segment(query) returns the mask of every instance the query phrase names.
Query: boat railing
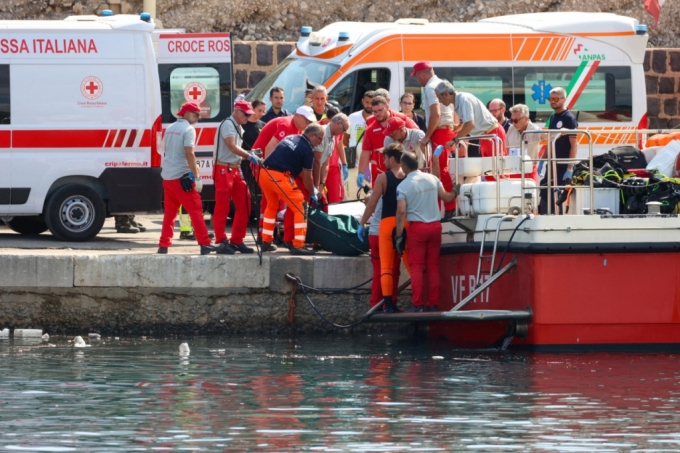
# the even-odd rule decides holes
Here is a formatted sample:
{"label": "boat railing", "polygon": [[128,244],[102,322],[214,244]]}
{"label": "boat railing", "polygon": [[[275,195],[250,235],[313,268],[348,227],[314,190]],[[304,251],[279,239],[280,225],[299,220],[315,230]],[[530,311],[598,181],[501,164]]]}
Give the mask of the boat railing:
{"label": "boat railing", "polygon": [[[520,158],[527,162],[531,162],[537,165],[542,162],[545,162],[547,177],[545,186],[541,185],[542,181],[540,175],[538,184],[531,187],[527,187],[525,172],[521,171],[521,184],[522,194],[526,193],[525,190],[532,190],[537,191],[537,195],[534,199],[538,200],[541,190],[545,189],[547,197],[547,214],[551,215],[554,205],[554,194],[556,190],[569,188],[579,190],[589,188],[590,207],[587,212],[591,215],[595,213],[594,204],[594,178],[588,178],[589,182],[588,186],[575,186],[559,185],[564,181],[554,181],[557,177],[557,164],[575,164],[583,160],[576,158],[560,158],[555,155],[555,147],[557,139],[563,136],[573,136],[582,135],[587,138],[589,168],[593,169],[593,142],[591,133],[587,130],[576,130],[547,129],[543,130],[527,130],[521,133],[520,138]],[[545,156],[533,158],[527,156],[525,151],[528,144],[524,141],[526,136],[539,134],[547,136],[547,148]]]}
{"label": "boat railing", "polygon": [[[497,135],[491,134],[484,134],[486,135],[468,136],[458,139],[458,143],[468,143],[468,149],[471,141],[479,141],[481,146],[481,141],[490,141],[492,144],[492,157],[495,157],[492,161],[492,174],[495,178],[497,182],[495,191],[496,199],[497,214],[501,213],[500,201],[501,199],[501,187],[499,179],[499,172],[498,157],[503,157],[503,152],[504,146],[502,140]],[[456,182],[460,181],[459,174],[459,161],[460,157],[457,148],[454,153],[455,159],[455,180]],[[456,203],[455,217],[461,217],[460,204]],[[502,170],[503,166],[502,164],[500,169]]]}
{"label": "boat railing", "polygon": [[[585,208],[585,213],[591,215],[596,213],[595,202],[594,178],[588,178],[588,183],[582,186],[564,185],[562,181],[556,181],[557,169],[557,164],[575,164],[587,160],[591,170],[593,168],[594,146],[594,138],[600,135],[615,136],[634,136],[637,143],[651,134],[658,134],[678,132],[670,129],[634,129],[622,130],[576,129],[572,130],[556,129],[542,129],[522,132],[520,136],[520,152],[521,197],[519,209],[523,211],[524,198],[527,193],[534,193],[531,199],[538,200],[542,190],[547,197],[547,214],[552,214],[555,209],[555,192],[568,188],[575,191],[588,190],[589,208]],[[495,196],[496,200],[496,207],[495,214],[519,213],[513,210],[513,206],[502,206],[501,183],[508,178],[504,173],[505,161],[509,156],[503,156],[504,147],[501,140],[498,136],[491,134],[469,136],[456,140],[460,143],[464,143],[488,141],[492,141],[492,160],[491,171],[481,175],[492,176],[496,184]],[[556,142],[561,136],[584,136],[588,149],[587,159],[581,158],[561,158],[556,156]],[[524,170],[524,163],[530,163],[537,166],[544,162],[546,172],[545,185],[541,185],[543,177],[536,181],[537,185],[527,183],[528,177]],[[534,158],[526,154],[530,143],[526,143],[528,136],[537,134],[542,135],[541,143],[547,142],[546,152],[544,156]],[[456,183],[461,181],[460,170],[460,158],[457,148],[454,153],[455,165],[454,174]],[[471,217],[461,213],[460,203],[457,203],[454,219],[462,219]],[[612,145],[629,143],[627,138],[625,143],[616,143],[622,140],[614,140]],[[510,200],[519,197],[513,196]]]}

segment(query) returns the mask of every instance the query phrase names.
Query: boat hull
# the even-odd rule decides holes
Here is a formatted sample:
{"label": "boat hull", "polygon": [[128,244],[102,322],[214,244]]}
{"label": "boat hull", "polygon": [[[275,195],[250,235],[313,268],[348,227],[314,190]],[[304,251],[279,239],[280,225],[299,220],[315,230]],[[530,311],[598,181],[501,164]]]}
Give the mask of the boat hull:
{"label": "boat hull", "polygon": [[[533,317],[524,340],[514,338],[511,345],[534,348],[559,349],[588,348],[614,349],[631,346],[655,347],[680,345],[680,253],[604,253],[596,251],[592,253],[508,253],[503,264],[507,264],[515,256],[518,264],[463,309],[468,310],[531,310]],[[479,255],[468,246],[464,252],[443,251],[440,261],[440,309],[448,310],[467,296],[474,287]],[[433,322],[428,326],[431,337],[445,338],[463,346],[485,347],[497,344],[506,331],[507,322]],[[486,260],[483,267],[488,268],[489,264]]]}

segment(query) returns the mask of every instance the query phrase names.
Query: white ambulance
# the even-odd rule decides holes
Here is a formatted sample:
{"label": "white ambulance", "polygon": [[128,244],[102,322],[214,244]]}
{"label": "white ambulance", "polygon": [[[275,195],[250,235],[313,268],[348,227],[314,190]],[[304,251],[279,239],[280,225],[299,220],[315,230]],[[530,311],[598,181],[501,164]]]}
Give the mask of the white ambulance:
{"label": "white ambulance", "polygon": [[[643,63],[648,36],[644,25],[631,18],[605,13],[556,12],[526,14],[490,18],[474,23],[431,23],[423,19],[400,19],[393,23],[338,22],[313,32],[311,27],[303,27],[294,52],[251,91],[249,98],[265,98],[271,86],[282,86],[286,95],[284,108],[291,111],[303,104],[307,82],[325,85],[329,90],[329,97],[339,103],[346,114],[360,110],[364,92],[378,88],[390,89],[392,109],[399,110],[399,97],[407,91],[414,94],[419,109],[421,88],[411,74],[414,63],[420,60],[430,60],[438,77],[451,81],[457,90],[473,93],[485,103],[495,98],[502,98],[508,107],[520,103],[529,106],[532,121],[543,125],[552,112],[548,99],[551,87],[564,87],[568,94],[568,104],[582,128],[594,133],[595,153],[604,152],[616,144],[635,143],[635,134],[610,134],[611,131],[626,131],[646,127],[646,99]],[[580,153],[587,156],[587,146],[580,146]]]}
{"label": "white ambulance", "polygon": [[233,102],[232,83],[233,75],[231,34],[227,33],[186,33],[182,30],[167,30],[156,30],[153,36],[157,57],[161,95],[163,130],[178,119],[175,114],[184,102],[196,102],[202,107],[199,121],[195,126],[197,133],[197,142],[195,152],[204,186],[200,196],[210,211],[214,200],[214,187],[212,177],[216,131],[222,121],[231,115]]}
{"label": "white ambulance", "polygon": [[161,156],[157,151],[161,130],[161,99],[158,74],[152,40],[153,24],[149,16],[120,15],[113,17],[82,16],[63,21],[0,21],[0,216],[11,219],[8,223],[12,229],[21,233],[38,233],[48,229],[59,239],[77,241],[90,239],[100,231],[106,216],[119,213],[142,212],[161,208],[162,186],[160,175]]}

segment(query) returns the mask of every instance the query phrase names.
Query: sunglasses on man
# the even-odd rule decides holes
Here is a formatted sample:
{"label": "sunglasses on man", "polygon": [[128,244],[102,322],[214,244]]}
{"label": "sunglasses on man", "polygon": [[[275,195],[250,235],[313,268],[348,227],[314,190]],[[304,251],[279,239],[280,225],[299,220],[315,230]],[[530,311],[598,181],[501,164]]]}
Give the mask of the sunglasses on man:
{"label": "sunglasses on man", "polygon": [[566,98],[558,97],[550,97],[549,100],[551,103],[555,103],[559,102],[560,99],[564,99]]}

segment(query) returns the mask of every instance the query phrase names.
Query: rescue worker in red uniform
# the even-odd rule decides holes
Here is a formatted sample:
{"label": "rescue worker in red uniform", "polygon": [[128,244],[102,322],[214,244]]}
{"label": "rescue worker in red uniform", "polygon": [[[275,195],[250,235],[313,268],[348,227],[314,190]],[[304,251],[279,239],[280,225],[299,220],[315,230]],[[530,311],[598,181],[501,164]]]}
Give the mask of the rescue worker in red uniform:
{"label": "rescue worker in red uniform", "polygon": [[[440,279],[439,274],[439,262],[442,232],[439,208],[439,199],[445,202],[455,199],[461,187],[457,184],[451,192],[445,191],[441,182],[435,176],[419,171],[416,154],[406,152],[401,155],[401,167],[406,176],[399,186],[397,194],[396,227],[396,241],[397,253],[402,252],[405,246],[408,250],[411,277],[412,297],[411,312],[438,311]],[[427,268],[428,288],[429,292],[426,305],[423,296],[423,273]],[[408,235],[404,235],[408,224]]]}
{"label": "rescue worker in red uniform", "polygon": [[[296,110],[295,115],[276,118],[269,121],[261,131],[252,148],[262,150],[262,158],[266,159],[274,148],[287,136],[301,134],[306,127],[315,121],[315,117],[311,107],[305,106],[301,106]],[[263,223],[264,213],[267,207],[267,199],[263,196],[260,202],[260,216],[258,236],[258,242],[261,242],[262,238]],[[255,178],[259,178],[259,169],[254,169]]]}
{"label": "rescue worker in red uniform", "polygon": [[200,252],[202,256],[218,249],[212,245],[203,216],[201,199],[196,187],[196,177],[200,178],[200,172],[194,152],[196,139],[196,132],[193,126],[200,118],[201,109],[198,104],[191,102],[184,104],[176,114],[178,120],[167,128],[164,137],[165,150],[161,175],[163,179],[164,197],[164,215],[158,253],[167,254],[172,242],[174,231],[174,226],[180,205],[187,211],[191,219],[197,241],[200,245]]}
{"label": "rescue worker in red uniform", "polygon": [[[377,177],[374,188],[360,222],[360,227],[357,233],[361,241],[364,235],[365,224],[373,213],[379,200],[382,199],[382,209],[379,233],[379,250],[381,274],[380,273],[381,288],[384,300],[384,309],[386,313],[394,313],[399,311],[393,298],[394,292],[395,278],[398,282],[398,277],[395,277],[395,269],[398,269],[401,261],[403,249],[400,253],[396,252],[393,242],[394,232],[396,226],[397,190],[406,175],[402,172],[400,161],[403,150],[402,144],[394,143],[385,148],[383,152],[385,167],[389,169]],[[404,253],[404,264],[409,270],[409,261]]]}
{"label": "rescue worker in red uniform", "polygon": [[[213,178],[215,186],[215,206],[213,216],[213,226],[215,234],[215,243],[224,245],[217,252],[221,254],[233,254],[237,251],[246,254],[254,253],[253,249],[243,244],[250,214],[251,196],[241,169],[241,163],[244,158],[255,162],[253,151],[249,152],[243,149],[243,131],[242,127],[254,113],[250,102],[242,100],[235,103],[232,115],[222,122],[216,135],[216,158],[213,170]],[[231,239],[227,242],[226,231],[226,225],[232,199],[236,210],[233,219]]]}
{"label": "rescue worker in red uniform", "polygon": [[394,111],[389,108],[389,99],[376,94],[372,101],[372,107],[373,117],[368,120],[362,146],[357,183],[360,187],[364,185],[364,173],[369,163],[371,164],[371,177],[372,184],[375,184],[377,176],[385,171],[384,161],[381,155],[385,138],[383,132],[388,120],[392,117],[397,117],[402,119],[405,123],[406,128],[411,129],[418,129],[417,125],[412,119],[401,113]]}
{"label": "rescue worker in red uniform", "polygon": [[272,243],[276,217],[280,200],[285,202],[294,215],[294,235],[290,251],[292,255],[310,255],[315,252],[304,248],[307,226],[304,207],[304,196],[295,180],[300,176],[306,191],[311,194],[310,201],[317,204],[318,200],[313,178],[314,154],[313,148],[320,144],[324,136],[324,128],[316,124],[311,124],[305,129],[304,134],[286,137],[272,152],[262,164],[264,168],[260,174],[260,186],[267,201],[267,209],[264,216],[262,252],[274,251],[278,248]]}
{"label": "rescue worker in red uniform", "polygon": [[[457,129],[461,126],[455,124],[455,116],[453,105],[443,105],[439,101],[434,88],[442,81],[435,75],[433,67],[428,61],[421,61],[415,64],[411,76],[415,78],[423,89],[423,93],[421,105],[426,114],[427,130],[421,142],[424,146],[431,142],[432,151],[440,145],[444,146],[456,137]],[[440,155],[439,162],[441,173],[440,178],[446,190],[451,190],[454,185],[449,171],[449,152],[444,152]],[[445,203],[445,218],[449,218],[454,214],[455,206],[455,199],[449,203]]]}

